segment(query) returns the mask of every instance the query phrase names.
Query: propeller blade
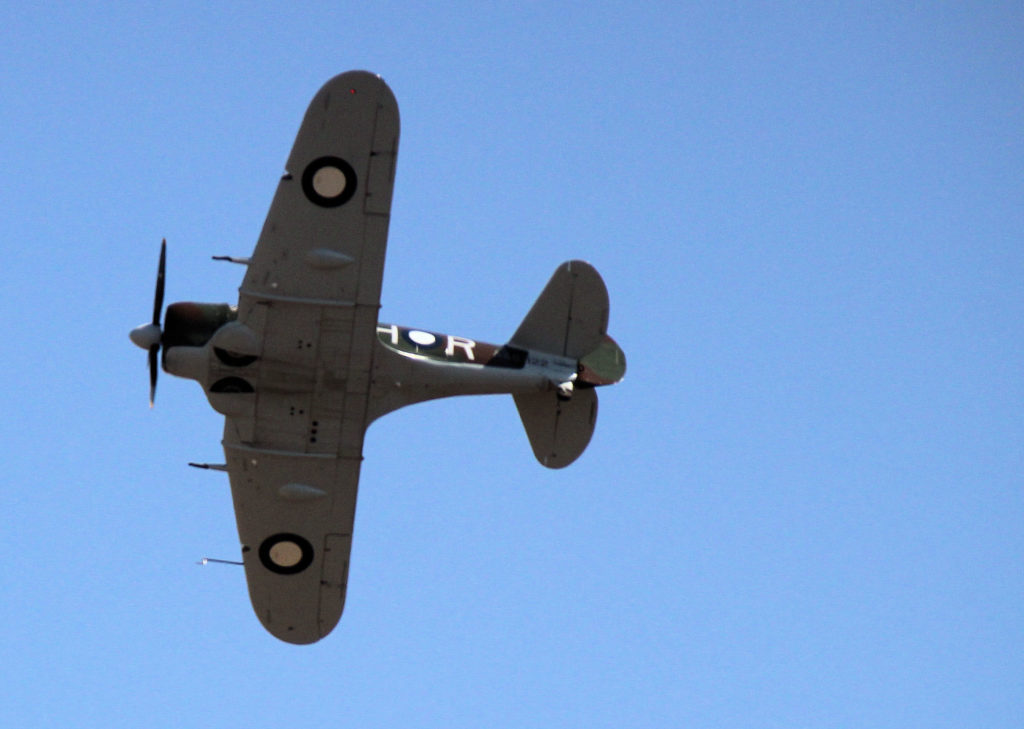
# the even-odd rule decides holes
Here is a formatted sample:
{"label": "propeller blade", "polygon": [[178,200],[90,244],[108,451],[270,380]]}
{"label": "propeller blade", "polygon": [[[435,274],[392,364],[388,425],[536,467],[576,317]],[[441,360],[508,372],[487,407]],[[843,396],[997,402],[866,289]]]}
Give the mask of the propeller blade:
{"label": "propeller blade", "polygon": [[149,405],[153,408],[158,374],[158,355],[161,347],[162,333],[160,323],[164,294],[166,258],[166,239],[162,239],[161,249],[158,267],[152,323],[138,327],[131,333],[132,341],[142,348],[148,348],[148,358],[150,386]]}
{"label": "propeller blade", "polygon": [[160,344],[155,344],[149,348],[149,354],[150,390],[149,403],[151,409],[154,403],[155,394],[158,371],[158,353],[160,348]]}
{"label": "propeller blade", "polygon": [[158,270],[152,323],[158,326],[160,325],[160,316],[162,309],[164,294],[164,286],[166,255],[166,238],[162,242]]}

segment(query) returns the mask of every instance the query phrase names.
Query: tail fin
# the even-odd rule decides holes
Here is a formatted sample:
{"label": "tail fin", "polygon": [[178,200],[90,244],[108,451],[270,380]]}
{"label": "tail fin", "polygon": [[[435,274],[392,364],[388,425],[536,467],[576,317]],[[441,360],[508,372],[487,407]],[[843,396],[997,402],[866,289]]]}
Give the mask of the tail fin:
{"label": "tail fin", "polygon": [[572,359],[580,359],[595,349],[606,334],[609,312],[609,300],[607,290],[601,277],[593,266],[583,261],[574,260],[564,263],[558,268],[509,342],[512,346],[561,356]]}
{"label": "tail fin", "polygon": [[[564,263],[558,268],[509,342],[513,347],[579,361],[600,347],[607,340],[606,332],[609,314],[609,300],[606,287],[598,272],[588,263],[575,260]],[[539,462],[548,468],[562,468],[576,460],[587,447],[595,427],[598,405],[597,393],[592,386],[576,387],[569,400],[555,391],[514,395],[515,402],[534,453]]]}

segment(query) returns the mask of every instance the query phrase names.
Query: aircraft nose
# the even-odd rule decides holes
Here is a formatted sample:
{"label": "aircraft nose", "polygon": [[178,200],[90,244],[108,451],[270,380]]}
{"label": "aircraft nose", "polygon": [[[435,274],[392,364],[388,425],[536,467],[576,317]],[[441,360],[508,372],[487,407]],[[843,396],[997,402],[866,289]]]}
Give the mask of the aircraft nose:
{"label": "aircraft nose", "polygon": [[160,343],[161,335],[161,329],[157,324],[147,323],[139,326],[131,330],[129,335],[132,342],[137,346],[148,351],[151,347]]}

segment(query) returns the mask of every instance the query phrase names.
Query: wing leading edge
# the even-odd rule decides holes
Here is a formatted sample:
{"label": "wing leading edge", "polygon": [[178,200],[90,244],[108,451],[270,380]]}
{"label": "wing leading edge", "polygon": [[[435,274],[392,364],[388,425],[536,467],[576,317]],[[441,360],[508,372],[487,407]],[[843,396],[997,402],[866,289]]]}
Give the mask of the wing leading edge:
{"label": "wing leading edge", "polygon": [[237,331],[232,332],[224,367],[231,384],[223,442],[251,601],[260,621],[274,636],[291,643],[311,643],[330,633],[343,610],[364,435],[399,130],[398,108],[391,90],[377,75],[359,71],[340,74],[325,85],[310,102],[240,290]]}

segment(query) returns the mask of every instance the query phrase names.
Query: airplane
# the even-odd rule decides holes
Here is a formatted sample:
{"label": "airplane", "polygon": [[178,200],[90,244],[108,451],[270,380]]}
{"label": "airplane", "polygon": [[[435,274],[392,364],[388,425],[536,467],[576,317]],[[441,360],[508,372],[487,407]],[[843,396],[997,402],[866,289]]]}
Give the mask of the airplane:
{"label": "airplane", "polygon": [[358,482],[366,429],[375,419],[406,405],[455,395],[512,394],[536,460],[548,468],[563,468],[580,456],[591,439],[597,415],[597,387],[620,382],[626,370],[625,354],[607,332],[609,301],[604,281],[590,264],[575,259],[559,266],[517,330],[504,346],[377,321],[399,136],[399,110],[392,91],[377,74],[350,70],[328,81],[310,102],[251,258],[213,257],[246,265],[237,305],[184,302],[168,305],[161,325],[167,242],[161,244],[152,321],[132,330],[130,340],[148,352],[151,408],[155,395],[158,355],[165,372],[199,382],[213,409],[224,416],[224,464],[190,464],[228,473],[251,605],[262,624],[273,636],[292,644],[310,644],[327,636],[339,621],[345,604]]}

